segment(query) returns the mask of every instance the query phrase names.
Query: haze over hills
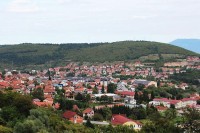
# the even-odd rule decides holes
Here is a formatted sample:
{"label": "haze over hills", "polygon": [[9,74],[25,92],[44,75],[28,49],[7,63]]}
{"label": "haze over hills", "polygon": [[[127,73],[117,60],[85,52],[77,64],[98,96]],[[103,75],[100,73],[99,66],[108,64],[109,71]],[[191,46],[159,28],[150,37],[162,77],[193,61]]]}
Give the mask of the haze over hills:
{"label": "haze over hills", "polygon": [[169,43],[171,44],[182,47],[184,48],[195,52],[200,53],[200,39],[177,39]]}
{"label": "haze over hills", "polygon": [[29,44],[5,45],[0,46],[0,64],[5,67],[12,64],[19,66],[33,65],[44,64],[51,62],[55,64],[60,63],[64,63],[67,61],[93,62],[118,61],[125,61],[138,59],[145,60],[156,61],[166,59],[181,58],[185,57],[189,55],[198,55],[195,53],[190,51],[173,45],[155,42],[141,41],[120,41],[122,42],[104,43],[97,43],[89,44],[85,43],[73,44]]}

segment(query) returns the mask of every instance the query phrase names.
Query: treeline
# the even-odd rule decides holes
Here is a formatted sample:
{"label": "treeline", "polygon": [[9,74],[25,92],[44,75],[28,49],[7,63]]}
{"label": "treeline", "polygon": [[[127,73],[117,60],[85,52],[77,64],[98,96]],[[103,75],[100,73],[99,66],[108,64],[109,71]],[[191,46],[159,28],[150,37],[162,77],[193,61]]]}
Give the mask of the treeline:
{"label": "treeline", "polygon": [[170,76],[170,78],[176,82],[176,81],[179,82],[183,82],[188,83],[194,85],[200,85],[200,80],[199,82],[200,76],[200,70],[193,69],[193,70],[188,69],[186,72],[182,73],[177,73],[173,75]]}
{"label": "treeline", "polygon": [[[167,44],[164,44],[155,42],[139,41],[123,41],[125,42],[105,43],[94,43],[90,44],[86,43],[72,44],[30,44],[10,45],[0,46],[0,60],[1,64],[5,64],[24,65],[28,65],[43,64],[48,63],[52,61],[54,64],[67,61],[68,60],[84,62],[84,61],[89,62],[94,62],[117,61],[124,61],[137,59],[142,56],[146,56],[152,54],[169,54],[192,55],[197,55],[194,53],[178,47]],[[161,56],[159,60],[164,60]]]}

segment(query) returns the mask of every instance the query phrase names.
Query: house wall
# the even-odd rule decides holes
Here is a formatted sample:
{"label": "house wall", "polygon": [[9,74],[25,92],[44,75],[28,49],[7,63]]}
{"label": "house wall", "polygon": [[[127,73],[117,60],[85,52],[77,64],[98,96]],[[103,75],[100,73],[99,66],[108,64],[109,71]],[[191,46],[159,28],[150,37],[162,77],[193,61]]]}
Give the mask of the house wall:
{"label": "house wall", "polygon": [[176,110],[178,108],[182,108],[183,106],[182,107],[182,102],[179,102],[176,104],[175,105]]}
{"label": "house wall", "polygon": [[185,107],[188,105],[196,105],[197,103],[197,101],[191,101],[193,100],[189,101],[186,101],[182,102],[182,106]]}
{"label": "house wall", "polygon": [[141,130],[141,127],[143,127],[134,122],[127,122],[122,125],[127,126],[133,127],[135,130]]}
{"label": "house wall", "polygon": [[89,112],[91,113],[87,113],[83,114],[83,117],[87,116],[86,115],[91,118],[92,117],[94,116],[94,111]]}
{"label": "house wall", "polygon": [[152,81],[147,85],[149,86],[153,86],[157,87],[157,82],[153,81]]}
{"label": "house wall", "polygon": [[83,123],[83,118],[77,115],[75,115],[75,116],[69,119],[69,121],[71,121],[73,123]]}

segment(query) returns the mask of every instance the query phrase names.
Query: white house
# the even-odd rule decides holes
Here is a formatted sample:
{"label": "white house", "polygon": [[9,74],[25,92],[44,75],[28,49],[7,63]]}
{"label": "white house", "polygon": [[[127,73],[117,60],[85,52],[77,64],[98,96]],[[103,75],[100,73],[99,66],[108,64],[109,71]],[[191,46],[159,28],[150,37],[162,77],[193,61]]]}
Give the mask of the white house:
{"label": "white house", "polygon": [[193,106],[197,105],[197,100],[193,98],[184,98],[180,101],[182,101],[182,106],[184,107],[189,106]]}
{"label": "white house", "polygon": [[83,117],[88,116],[86,117],[92,118],[94,115],[94,110],[92,108],[88,108],[84,110],[83,113]]}

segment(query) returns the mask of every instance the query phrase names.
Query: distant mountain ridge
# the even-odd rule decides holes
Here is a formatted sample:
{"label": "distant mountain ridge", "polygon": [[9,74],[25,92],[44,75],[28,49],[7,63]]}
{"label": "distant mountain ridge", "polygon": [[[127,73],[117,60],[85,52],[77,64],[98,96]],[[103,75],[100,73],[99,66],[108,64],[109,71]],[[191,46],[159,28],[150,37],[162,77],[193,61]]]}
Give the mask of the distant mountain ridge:
{"label": "distant mountain ridge", "polygon": [[189,50],[193,51],[197,53],[200,53],[200,39],[177,39],[169,43],[180,47],[182,47]]}
{"label": "distant mountain ridge", "polygon": [[158,60],[168,58],[184,57],[190,55],[198,55],[198,54],[182,48],[168,44],[155,42],[143,41],[120,41],[122,42],[104,43],[94,43],[90,44],[86,43],[70,44],[33,44],[27,43],[29,44],[7,45],[0,45],[0,67],[6,67],[10,65],[22,66],[31,65],[47,64],[51,63],[52,64],[57,65],[61,63],[66,63],[66,61],[90,62],[103,62],[110,61],[108,62],[119,61],[128,61],[138,59],[142,57],[143,60]]}

